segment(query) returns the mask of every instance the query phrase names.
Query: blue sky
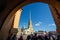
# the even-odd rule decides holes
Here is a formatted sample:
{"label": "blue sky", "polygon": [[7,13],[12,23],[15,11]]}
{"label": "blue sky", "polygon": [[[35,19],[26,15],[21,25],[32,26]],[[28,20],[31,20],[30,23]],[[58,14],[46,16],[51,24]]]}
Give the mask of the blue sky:
{"label": "blue sky", "polygon": [[21,28],[23,24],[24,26],[25,24],[26,29],[28,26],[28,21],[30,16],[30,12],[31,12],[31,16],[33,28],[35,31],[41,30],[45,31],[49,32],[47,31],[52,31],[52,30],[56,31],[56,26],[54,22],[54,19],[53,18],[50,10],[48,4],[43,3],[39,2],[35,3],[33,3],[22,7],[23,10],[21,14],[21,18],[19,22],[19,28]]}

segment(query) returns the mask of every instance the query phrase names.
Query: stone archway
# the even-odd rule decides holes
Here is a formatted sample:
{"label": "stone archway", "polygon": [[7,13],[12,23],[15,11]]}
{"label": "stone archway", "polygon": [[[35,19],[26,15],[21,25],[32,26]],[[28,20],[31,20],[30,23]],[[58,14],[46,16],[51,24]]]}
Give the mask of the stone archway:
{"label": "stone archway", "polygon": [[[1,33],[3,36],[6,35],[6,33],[4,33],[3,29],[4,29],[4,27],[6,27],[6,26],[4,26],[5,23],[7,25],[8,23],[6,23],[7,22],[7,19],[9,19],[12,18],[12,16],[14,16],[17,10],[21,9],[24,5],[30,4],[30,3],[33,3],[33,2],[43,2],[43,3],[46,3],[49,4],[56,24],[57,26],[57,29],[58,29],[58,34],[60,31],[59,31],[60,30],[59,28],[60,26],[58,22],[60,22],[60,21],[57,21],[58,18],[56,17],[57,16],[57,14],[54,15],[53,12],[57,12],[59,10],[55,9],[56,7],[55,7],[56,6],[56,1],[54,0],[51,1],[51,0],[27,0],[22,2],[22,3],[19,3],[19,5],[16,3],[17,6],[16,6],[16,8],[12,9],[12,11],[9,13],[9,11],[7,11],[9,14],[6,18],[2,26],[2,28],[1,28],[1,32],[3,32],[4,33],[4,35]],[[11,20],[8,20],[8,22]],[[3,38],[2,36],[0,38]],[[57,11],[55,11],[55,10],[57,10]],[[9,27],[7,29],[9,29]],[[6,39],[7,37],[5,38]],[[4,11],[3,12],[4,13]],[[54,9],[54,10],[53,9]],[[55,15],[56,15],[56,16]],[[11,27],[11,26],[10,27]],[[12,26],[13,27],[13,26]],[[8,30],[9,31],[9,30]]]}

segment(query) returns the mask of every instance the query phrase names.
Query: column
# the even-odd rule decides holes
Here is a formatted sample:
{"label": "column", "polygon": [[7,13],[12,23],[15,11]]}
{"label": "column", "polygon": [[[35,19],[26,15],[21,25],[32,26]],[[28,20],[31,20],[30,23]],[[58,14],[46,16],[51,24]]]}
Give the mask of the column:
{"label": "column", "polygon": [[49,6],[51,10],[52,14],[52,15],[54,19],[56,26],[56,30],[60,36],[60,15],[57,9],[54,7],[50,5]]}
{"label": "column", "polygon": [[16,16],[14,18],[13,27],[11,31],[11,33],[16,34],[18,31],[18,26],[20,18],[20,17],[22,10],[23,9],[19,9],[15,14],[14,16]]}

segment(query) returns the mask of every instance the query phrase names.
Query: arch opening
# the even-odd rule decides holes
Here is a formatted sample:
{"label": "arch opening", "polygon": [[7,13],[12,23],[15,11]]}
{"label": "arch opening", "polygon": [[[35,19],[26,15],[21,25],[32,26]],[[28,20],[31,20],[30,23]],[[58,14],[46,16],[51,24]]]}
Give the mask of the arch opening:
{"label": "arch opening", "polygon": [[[31,30],[35,31],[32,33],[34,33],[38,32],[36,33],[40,32],[44,33],[44,32],[48,33],[53,32],[51,33],[56,32],[56,25],[54,21],[53,17],[48,4],[44,3],[36,2],[37,3],[32,3],[22,7],[21,10],[22,8],[22,12],[20,18],[19,26],[18,26],[20,30],[20,33],[22,29],[22,34],[28,34],[33,31],[31,31]],[[29,25],[30,15],[31,17],[32,23],[31,22],[30,27],[32,24],[32,27],[33,28],[29,29]]]}
{"label": "arch opening", "polygon": [[[10,13],[10,16],[9,15],[7,19],[9,18],[10,19],[12,16],[15,15],[15,13],[18,9],[21,9],[23,5],[29,4],[29,3],[26,3],[26,4],[22,3],[23,5],[18,6],[16,9],[13,10],[13,11]],[[10,17],[10,18],[9,17]],[[5,22],[6,22],[6,21]],[[4,25],[4,24],[3,25]]]}

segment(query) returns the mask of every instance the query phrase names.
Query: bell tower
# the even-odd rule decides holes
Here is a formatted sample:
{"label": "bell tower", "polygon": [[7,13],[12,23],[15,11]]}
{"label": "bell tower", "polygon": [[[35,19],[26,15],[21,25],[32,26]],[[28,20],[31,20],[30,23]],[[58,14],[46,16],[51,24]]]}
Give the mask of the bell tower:
{"label": "bell tower", "polygon": [[33,32],[32,22],[31,17],[31,10],[30,12],[28,24],[28,28],[31,32],[32,34]]}

